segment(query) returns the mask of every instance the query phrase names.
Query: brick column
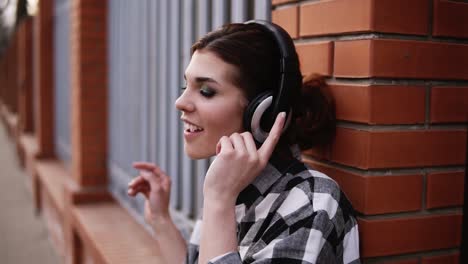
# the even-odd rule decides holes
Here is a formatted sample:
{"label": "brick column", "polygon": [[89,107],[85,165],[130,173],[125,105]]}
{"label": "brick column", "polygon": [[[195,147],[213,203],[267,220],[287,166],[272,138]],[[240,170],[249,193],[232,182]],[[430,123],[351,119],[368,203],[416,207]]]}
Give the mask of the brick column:
{"label": "brick column", "polygon": [[18,58],[18,32],[16,31],[12,34],[9,45],[10,46],[8,52],[10,57],[9,68],[9,92],[8,90],[9,96],[9,100],[8,104],[9,110],[11,114],[17,114],[17,105],[18,83],[18,74],[17,70]]}
{"label": "brick column", "polygon": [[34,36],[33,47],[33,83],[35,98],[35,104],[34,115],[36,133],[38,148],[38,157],[43,158],[54,157],[54,109],[53,74],[53,0],[40,0],[39,5],[38,12],[34,19],[33,32]]}
{"label": "brick column", "polygon": [[379,263],[458,263],[461,234],[464,171],[466,158],[468,93],[468,3],[443,0],[344,0],[312,1],[273,0],[272,20],[285,27],[296,40],[303,74],[317,72],[329,77],[330,91],[334,98],[339,121],[335,143],[327,150],[307,150],[303,156],[308,163],[337,180],[358,211],[361,242],[361,255],[366,263],[370,258]]}
{"label": "brick column", "polygon": [[18,35],[16,31],[10,35],[8,46],[4,54],[6,62],[6,79],[5,83],[0,84],[5,87],[4,100],[4,104],[0,110],[7,128],[8,134],[14,138],[15,138],[16,134],[17,124],[17,100],[18,88],[17,67]]}
{"label": "brick column", "polygon": [[5,98],[6,82],[6,57],[4,53],[0,54],[0,83],[3,85],[0,85],[0,109],[2,108],[5,102]]}
{"label": "brick column", "polygon": [[75,182],[82,186],[101,186],[106,183],[107,165],[107,1],[79,0],[74,0],[71,9],[71,68],[72,90],[71,94],[72,106],[72,172]]}
{"label": "brick column", "polygon": [[[106,187],[107,180],[107,91],[108,87],[107,74],[107,1],[81,0],[72,0],[70,17],[71,21],[71,108],[71,128],[72,150],[71,165],[72,183],[66,187],[67,207],[72,208],[79,203],[92,203],[111,200]],[[65,214],[67,250],[66,263],[81,263],[85,253],[90,248],[83,245],[83,237],[79,237],[76,228],[72,222],[71,210]]]}
{"label": "brick column", "polygon": [[18,30],[18,46],[18,83],[19,89],[18,96],[19,132],[33,132],[32,86],[32,23],[33,17],[29,17],[23,20]]}

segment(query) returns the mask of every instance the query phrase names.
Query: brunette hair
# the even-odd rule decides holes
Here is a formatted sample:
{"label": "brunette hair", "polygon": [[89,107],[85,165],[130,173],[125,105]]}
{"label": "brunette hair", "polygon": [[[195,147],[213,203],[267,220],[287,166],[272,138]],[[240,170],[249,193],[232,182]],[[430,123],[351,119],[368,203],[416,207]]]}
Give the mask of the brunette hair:
{"label": "brunette hair", "polygon": [[[191,49],[192,54],[198,50],[202,50],[212,52],[226,63],[233,65],[237,68],[238,72],[231,81],[237,86],[241,88],[249,101],[264,91],[277,89],[278,87],[280,53],[276,42],[271,35],[264,31],[263,26],[258,24],[231,23],[209,33],[194,43]],[[291,87],[293,119],[286,135],[282,137],[281,141],[286,140],[288,144],[298,144],[301,149],[305,149],[329,144],[333,140],[335,133],[335,114],[333,102],[326,92],[326,84],[324,78],[317,73],[304,77],[301,89]],[[300,73],[299,67],[296,72]]]}

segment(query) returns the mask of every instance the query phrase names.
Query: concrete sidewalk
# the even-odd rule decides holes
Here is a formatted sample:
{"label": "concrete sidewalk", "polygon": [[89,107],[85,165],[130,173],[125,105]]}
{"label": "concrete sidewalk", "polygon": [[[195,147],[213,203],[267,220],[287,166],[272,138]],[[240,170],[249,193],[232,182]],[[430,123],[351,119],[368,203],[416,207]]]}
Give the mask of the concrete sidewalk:
{"label": "concrete sidewalk", "polygon": [[45,225],[42,218],[34,214],[32,195],[26,184],[29,176],[19,167],[15,147],[6,134],[5,127],[0,123],[0,185],[2,189],[0,193],[0,263],[5,264],[27,264],[35,263],[44,264],[54,264],[60,262],[58,257],[51,245]]}

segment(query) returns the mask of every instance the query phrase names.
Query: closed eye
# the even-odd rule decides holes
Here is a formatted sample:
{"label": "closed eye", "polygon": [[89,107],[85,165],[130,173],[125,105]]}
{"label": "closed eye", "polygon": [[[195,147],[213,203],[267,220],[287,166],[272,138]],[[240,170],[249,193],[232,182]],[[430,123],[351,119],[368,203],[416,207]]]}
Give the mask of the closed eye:
{"label": "closed eye", "polygon": [[200,94],[205,97],[208,98],[209,98],[213,97],[216,93],[216,91],[215,90],[211,88],[206,85],[202,85],[200,88]]}

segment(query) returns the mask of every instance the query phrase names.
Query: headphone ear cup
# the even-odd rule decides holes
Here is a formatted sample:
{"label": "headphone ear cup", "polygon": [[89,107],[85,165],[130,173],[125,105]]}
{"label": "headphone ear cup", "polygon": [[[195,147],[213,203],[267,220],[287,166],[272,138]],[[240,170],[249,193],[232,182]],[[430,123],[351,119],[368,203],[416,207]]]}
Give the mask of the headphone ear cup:
{"label": "headphone ear cup", "polygon": [[[246,108],[244,114],[243,123],[246,130],[251,132],[257,142],[263,143],[264,139],[261,135],[265,133],[261,127],[260,122],[264,114],[272,103],[273,93],[269,90],[260,94],[252,100]],[[260,114],[259,111],[263,111]],[[256,118],[253,118],[255,114]]]}

